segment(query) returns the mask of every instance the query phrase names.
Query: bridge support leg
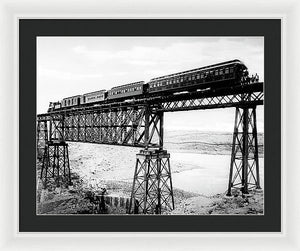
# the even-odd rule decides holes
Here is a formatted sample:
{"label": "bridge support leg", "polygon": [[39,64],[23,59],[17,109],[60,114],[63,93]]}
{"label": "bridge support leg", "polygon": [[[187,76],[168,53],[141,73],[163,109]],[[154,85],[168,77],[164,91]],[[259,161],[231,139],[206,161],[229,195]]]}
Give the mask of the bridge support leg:
{"label": "bridge support leg", "polygon": [[133,201],[138,201],[138,211],[144,214],[161,214],[162,211],[173,210],[174,208],[174,201],[172,183],[170,165],[170,154],[168,154],[166,150],[142,150],[137,155],[135,171],[130,203],[129,209],[129,213],[133,213],[134,208]]}
{"label": "bridge support leg", "polygon": [[36,136],[37,140],[37,158],[40,160],[42,160],[44,153],[46,143],[48,140],[48,135],[47,120],[39,120],[37,123],[37,132]]}
{"label": "bridge support leg", "polygon": [[256,119],[256,106],[254,107],[250,107],[236,108],[234,129],[233,138],[231,159],[230,168],[229,180],[227,194],[229,196],[231,196],[231,189],[236,188],[241,189],[243,194],[247,194],[249,189],[255,188],[260,189],[259,171],[258,148],[257,132]]}
{"label": "bridge support leg", "polygon": [[45,187],[46,187],[48,182],[50,178],[55,180],[57,186],[61,185],[61,183],[67,184],[71,184],[71,178],[69,161],[68,150],[68,144],[63,141],[47,141],[45,147],[42,168],[40,177]]}

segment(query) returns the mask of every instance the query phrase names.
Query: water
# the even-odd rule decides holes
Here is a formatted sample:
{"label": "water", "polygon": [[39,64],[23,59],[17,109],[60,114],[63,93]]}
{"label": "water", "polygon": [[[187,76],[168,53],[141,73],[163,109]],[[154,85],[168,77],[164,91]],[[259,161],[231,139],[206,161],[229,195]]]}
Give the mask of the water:
{"label": "water", "polygon": [[[171,169],[174,165],[176,170],[178,168],[178,172],[172,174],[173,187],[179,188],[184,190],[201,194],[209,195],[213,195],[219,193],[223,193],[227,190],[229,174],[230,163],[231,155],[211,155],[207,154],[187,153],[171,153]],[[264,158],[259,158],[260,174],[260,180],[262,188],[264,184],[263,180],[264,176],[263,168],[264,170]],[[180,171],[179,163],[183,166],[188,166],[190,170]]]}

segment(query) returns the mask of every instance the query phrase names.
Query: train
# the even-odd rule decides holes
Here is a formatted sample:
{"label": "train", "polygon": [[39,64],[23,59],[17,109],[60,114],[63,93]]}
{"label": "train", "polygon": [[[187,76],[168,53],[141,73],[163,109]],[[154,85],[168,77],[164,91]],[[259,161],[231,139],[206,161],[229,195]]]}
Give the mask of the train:
{"label": "train", "polygon": [[106,102],[128,100],[132,100],[143,97],[148,97],[166,94],[172,94],[185,91],[190,92],[207,89],[212,89],[227,88],[259,81],[258,75],[250,77],[247,68],[243,62],[237,59],[232,60],[199,68],[154,78],[148,82],[140,81],[114,87],[109,90],[101,90],[88,93],[81,95],[77,95],[65,98],[60,101],[54,102],[50,102],[48,112],[49,112],[61,109],[73,108],[86,105],[97,104],[102,102]]}

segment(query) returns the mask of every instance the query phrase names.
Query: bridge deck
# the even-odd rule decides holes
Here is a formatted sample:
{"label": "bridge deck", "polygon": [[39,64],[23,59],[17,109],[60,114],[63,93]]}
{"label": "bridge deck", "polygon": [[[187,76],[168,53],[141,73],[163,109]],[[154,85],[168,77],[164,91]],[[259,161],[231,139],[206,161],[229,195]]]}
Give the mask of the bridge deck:
{"label": "bridge deck", "polygon": [[101,111],[105,110],[124,109],[131,107],[143,106],[148,105],[156,111],[157,110],[165,112],[189,110],[222,108],[239,106],[243,105],[248,106],[259,105],[263,105],[263,82],[251,84],[224,89],[212,90],[207,90],[184,93],[164,95],[160,95],[153,97],[143,98],[129,101],[102,103],[95,103],[88,106],[65,109],[37,115],[39,120],[47,119],[49,115],[51,116],[74,113]]}

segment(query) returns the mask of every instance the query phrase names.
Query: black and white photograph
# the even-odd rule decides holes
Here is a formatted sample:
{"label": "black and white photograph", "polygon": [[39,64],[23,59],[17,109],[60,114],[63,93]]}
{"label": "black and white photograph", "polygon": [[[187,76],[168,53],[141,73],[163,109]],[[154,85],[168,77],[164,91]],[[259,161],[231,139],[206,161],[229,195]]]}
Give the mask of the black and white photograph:
{"label": "black and white photograph", "polygon": [[140,215],[204,215],[208,217],[212,215],[264,215],[264,36],[95,36],[39,36],[36,40],[37,77],[36,92],[36,215],[90,215],[94,216],[117,215],[135,216]]}

